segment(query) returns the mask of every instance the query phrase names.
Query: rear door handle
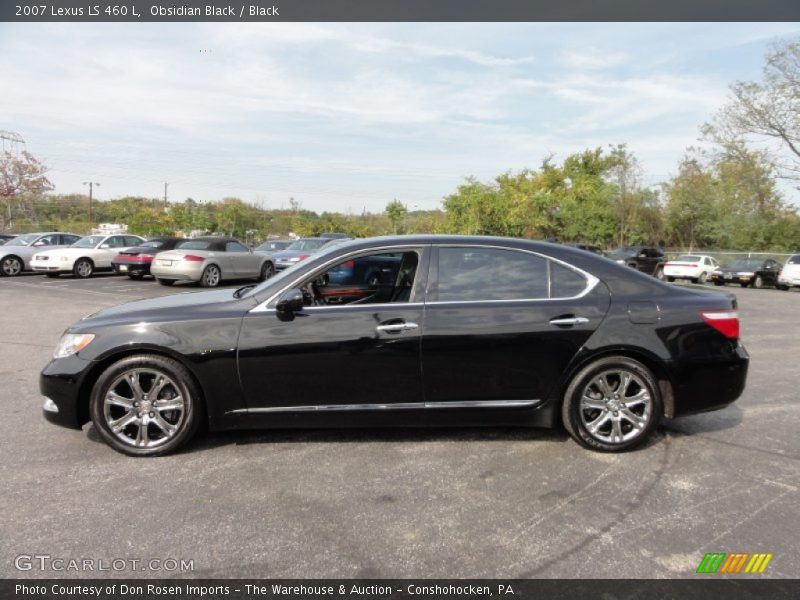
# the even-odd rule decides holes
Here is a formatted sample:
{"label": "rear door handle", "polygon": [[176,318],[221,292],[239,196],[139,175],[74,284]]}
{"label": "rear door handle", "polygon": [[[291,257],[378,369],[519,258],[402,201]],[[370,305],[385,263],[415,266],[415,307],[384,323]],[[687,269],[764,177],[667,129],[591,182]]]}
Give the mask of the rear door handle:
{"label": "rear door handle", "polygon": [[381,333],[399,333],[405,331],[418,329],[418,324],[411,322],[398,322],[400,323],[395,323],[380,325],[376,326],[376,330]]}
{"label": "rear door handle", "polygon": [[573,326],[579,324],[584,324],[589,322],[589,319],[584,317],[566,317],[564,318],[556,318],[549,321],[550,325],[561,326]]}

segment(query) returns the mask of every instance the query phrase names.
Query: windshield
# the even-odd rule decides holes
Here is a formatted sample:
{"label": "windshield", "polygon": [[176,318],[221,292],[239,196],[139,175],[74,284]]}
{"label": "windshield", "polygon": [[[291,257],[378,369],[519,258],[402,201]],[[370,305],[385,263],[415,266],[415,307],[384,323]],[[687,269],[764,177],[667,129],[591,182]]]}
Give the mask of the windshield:
{"label": "windshield", "polygon": [[317,250],[332,240],[326,239],[301,239],[294,242],[285,249],[290,250],[299,250],[304,251],[313,250]]}
{"label": "windshield", "polygon": [[676,258],[674,262],[698,262],[702,260],[702,257],[693,255],[683,255]]}
{"label": "windshield", "polygon": [[7,246],[27,246],[37,239],[40,236],[37,234],[28,234],[19,236],[8,241],[3,245]]}
{"label": "windshield", "polygon": [[733,262],[729,268],[736,270],[751,270],[760,268],[762,265],[762,260],[739,260],[734,262]]}
{"label": "windshield", "polygon": [[154,240],[152,241],[148,241],[141,244],[140,243],[140,247],[151,248],[159,248],[163,246],[165,242],[161,241]]}
{"label": "windshield", "polygon": [[800,265],[800,255],[795,255],[793,256],[792,256],[788,259],[786,264],[795,265]]}
{"label": "windshield", "polygon": [[619,257],[628,256],[638,253],[639,249],[634,247],[621,247],[613,250],[609,253],[609,257],[621,256]]}
{"label": "windshield", "polygon": [[87,236],[82,238],[73,244],[72,247],[81,248],[92,248],[98,245],[106,236],[99,236],[95,235],[93,236]]}

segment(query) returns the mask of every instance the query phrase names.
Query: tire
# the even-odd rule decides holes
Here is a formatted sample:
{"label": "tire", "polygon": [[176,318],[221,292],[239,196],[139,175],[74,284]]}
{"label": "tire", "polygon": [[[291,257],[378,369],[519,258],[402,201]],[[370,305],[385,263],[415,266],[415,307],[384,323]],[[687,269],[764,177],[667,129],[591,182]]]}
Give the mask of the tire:
{"label": "tire", "polygon": [[714,281],[714,285],[717,286],[723,286],[724,284],[724,282],[722,281]]}
{"label": "tire", "polygon": [[259,281],[265,281],[275,275],[275,270],[274,266],[271,262],[267,261],[262,265],[260,274]]}
{"label": "tire", "polygon": [[675,277],[667,276],[666,279],[667,282],[673,283],[675,281]]}
{"label": "tire", "polygon": [[[600,359],[581,369],[572,379],[564,396],[562,407],[562,420],[567,431],[576,442],[589,449],[605,452],[620,452],[632,449],[645,441],[658,425],[663,414],[663,403],[658,385],[650,370],[638,361],[622,356],[613,356]],[[628,376],[628,382],[621,396],[617,396],[624,376]],[[605,392],[598,383],[602,378],[605,382]],[[594,425],[598,426],[594,433],[590,427]],[[635,401],[624,402],[625,397]]]}
{"label": "tire", "polygon": [[691,283],[696,284],[698,283],[699,279],[697,278],[690,278]]}
{"label": "tire", "polygon": [[58,278],[60,275],[60,273],[45,273],[45,276],[49,278]]}
{"label": "tire", "polygon": [[128,276],[130,279],[138,281],[142,280],[144,276],[142,273],[129,273]]}
{"label": "tire", "polygon": [[94,271],[94,265],[90,259],[85,258],[81,258],[74,263],[73,269],[73,273],[74,277],[79,278],[86,278],[91,277]]}
{"label": "tire", "polygon": [[[91,391],[89,411],[92,422],[103,440],[116,451],[132,456],[158,456],[174,451],[194,436],[200,424],[203,411],[202,396],[199,388],[189,371],[177,361],[159,355],[143,354],[124,358],[113,364],[101,374]],[[147,396],[160,385],[155,398]],[[138,392],[135,386],[128,383],[131,378],[138,383]]]}
{"label": "tire", "polygon": [[777,286],[779,290],[785,291],[789,291],[791,286],[785,285],[780,284]]}
{"label": "tire", "polygon": [[221,280],[221,271],[216,265],[212,264],[204,268],[201,276],[200,283],[201,287],[212,288],[218,286]]}
{"label": "tire", "polygon": [[700,276],[697,281],[699,282],[697,283],[705,284],[707,281],[708,276],[707,272],[702,272]]}
{"label": "tire", "polygon": [[745,282],[740,282],[740,286],[743,288],[747,288],[749,284]]}
{"label": "tire", "polygon": [[763,278],[759,275],[754,279],[752,284],[754,288],[759,289],[763,288],[764,284]]}
{"label": "tire", "polygon": [[10,277],[18,276],[24,270],[24,265],[22,261],[19,257],[12,255],[4,257],[0,266],[0,275]]}
{"label": "tire", "polygon": [[170,286],[174,285],[175,281],[173,280],[161,279],[157,278],[157,282],[161,285],[166,286]]}

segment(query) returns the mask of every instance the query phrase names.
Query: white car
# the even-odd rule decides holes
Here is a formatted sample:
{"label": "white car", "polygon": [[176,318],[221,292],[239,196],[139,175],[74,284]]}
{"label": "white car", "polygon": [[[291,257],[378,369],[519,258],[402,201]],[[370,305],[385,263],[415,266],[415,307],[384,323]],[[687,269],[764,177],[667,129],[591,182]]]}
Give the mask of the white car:
{"label": "white car", "polygon": [[71,273],[76,277],[84,278],[89,277],[96,271],[108,270],[112,269],[111,261],[119,252],[128,248],[140,245],[145,239],[138,236],[117,234],[119,235],[91,235],[82,238],[70,246],[64,248],[41,252],[34,255],[30,262],[32,270],[36,272],[44,273],[49,277],[57,277],[63,273]]}
{"label": "white car", "polygon": [[694,255],[688,254],[679,256],[676,259],[667,261],[664,266],[664,275],[667,281],[672,282],[678,279],[686,279],[696,283],[705,283],[711,273],[720,267],[719,262],[711,256],[703,255]]}
{"label": "white car", "polygon": [[778,277],[778,283],[777,287],[782,290],[788,290],[792,287],[800,287],[800,254],[796,254],[789,257],[783,267]]}

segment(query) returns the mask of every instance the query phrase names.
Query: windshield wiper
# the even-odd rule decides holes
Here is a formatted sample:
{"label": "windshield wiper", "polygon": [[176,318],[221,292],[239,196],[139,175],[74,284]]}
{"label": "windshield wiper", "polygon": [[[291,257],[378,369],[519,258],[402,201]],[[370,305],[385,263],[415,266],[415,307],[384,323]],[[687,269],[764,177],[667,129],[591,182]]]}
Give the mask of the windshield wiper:
{"label": "windshield wiper", "polygon": [[254,283],[253,284],[249,284],[241,287],[237,289],[237,290],[233,292],[233,297],[236,298],[240,298],[243,293],[247,290],[251,289],[257,286],[259,284]]}

